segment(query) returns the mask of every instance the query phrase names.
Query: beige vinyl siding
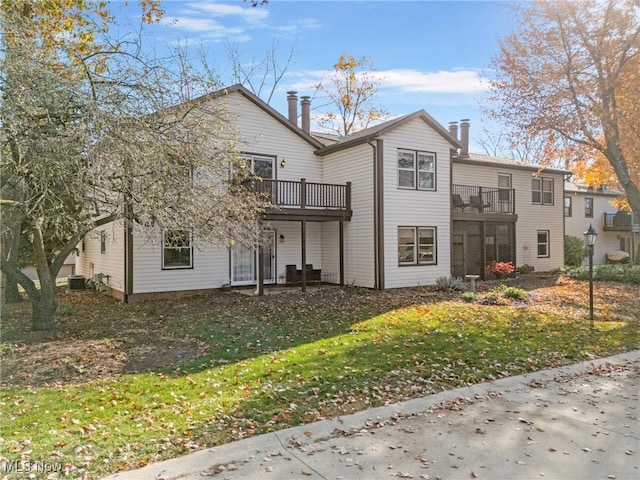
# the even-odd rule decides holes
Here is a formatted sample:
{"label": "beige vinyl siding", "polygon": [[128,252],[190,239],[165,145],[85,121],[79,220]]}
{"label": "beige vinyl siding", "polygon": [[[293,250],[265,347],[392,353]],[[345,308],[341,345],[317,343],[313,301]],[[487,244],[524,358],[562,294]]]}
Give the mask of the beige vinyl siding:
{"label": "beige vinyl siding", "polygon": [[[564,266],[564,224],[563,201],[563,175],[543,172],[538,176],[545,178],[553,178],[554,188],[554,201],[553,205],[532,204],[532,180],[534,172],[515,168],[507,168],[500,166],[458,164],[454,163],[453,170],[453,183],[461,185],[479,185],[498,188],[498,173],[511,174],[512,186],[515,191],[515,202],[518,219],[516,225],[516,264],[519,266],[527,264],[535,267],[536,271],[548,271]],[[539,230],[550,231],[549,258],[539,258],[537,254],[537,234]]]}
{"label": "beige vinyl siding", "polygon": [[[392,288],[434,284],[438,277],[450,275],[450,148],[450,144],[422,120],[417,118],[389,132],[383,137],[384,147],[384,222],[385,288]],[[398,189],[398,172],[397,153],[398,149],[432,152],[436,153],[436,191]],[[436,254],[437,264],[431,265],[398,266],[398,226],[423,227],[435,227],[437,237]]]}
{"label": "beige vinyl siding", "polygon": [[[124,293],[124,252],[125,248],[124,235],[124,225],[120,222],[112,222],[94,230],[87,235],[84,240],[84,252],[82,248],[82,241],[78,246],[78,254],[76,260],[76,274],[84,276],[88,279],[93,279],[96,275],[101,274],[109,276],[102,281],[113,289]],[[105,231],[105,254],[101,253],[101,231]]]}
{"label": "beige vinyl siding", "polygon": [[[375,287],[374,280],[374,245],[373,212],[373,149],[369,144],[364,144],[323,157],[323,182],[343,184],[352,181],[351,194],[353,215],[351,221],[344,222],[344,239],[345,249],[344,253],[345,283],[371,288]],[[338,222],[326,222],[322,227],[323,270],[339,272]]]}

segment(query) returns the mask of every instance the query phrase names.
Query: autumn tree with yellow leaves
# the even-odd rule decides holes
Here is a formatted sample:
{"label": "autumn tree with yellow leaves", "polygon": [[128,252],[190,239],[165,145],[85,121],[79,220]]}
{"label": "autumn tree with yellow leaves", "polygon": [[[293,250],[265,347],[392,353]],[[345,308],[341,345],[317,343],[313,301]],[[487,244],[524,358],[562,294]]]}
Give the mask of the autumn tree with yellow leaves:
{"label": "autumn tree with yellow leaves", "polygon": [[[159,60],[141,55],[142,46],[129,38],[122,42],[108,34],[113,21],[107,2],[87,0],[4,0],[0,6],[1,37],[0,44],[0,122],[2,245],[0,268],[4,277],[21,284],[32,305],[32,329],[53,330],[57,308],[56,277],[64,261],[86,234],[106,225],[149,233],[164,227],[191,231],[194,237],[223,246],[233,239],[253,241],[257,234],[256,220],[265,203],[229,182],[229,168],[237,158],[233,133],[222,109],[201,99],[215,83],[183,57]],[[141,16],[144,22],[154,22],[162,16],[158,0],[140,0]],[[39,283],[34,282],[21,271],[21,256],[36,266]]]}
{"label": "autumn tree with yellow leaves", "polygon": [[330,132],[343,136],[369,127],[373,122],[384,119],[388,113],[376,104],[377,94],[382,83],[375,77],[371,60],[365,56],[358,59],[347,53],[342,53],[334,66],[334,71],[327,81],[317,83],[315,87],[320,97],[326,101],[327,112],[319,117],[318,126]]}
{"label": "autumn tree with yellow leaves", "polygon": [[544,145],[542,160],[546,162],[561,159],[581,178],[594,185],[615,183],[624,189],[627,200],[636,218],[640,218],[640,3],[636,0],[537,1],[514,6],[520,22],[514,32],[500,43],[500,51],[494,59],[491,78],[492,100],[491,114],[511,126],[513,142],[537,137]]}

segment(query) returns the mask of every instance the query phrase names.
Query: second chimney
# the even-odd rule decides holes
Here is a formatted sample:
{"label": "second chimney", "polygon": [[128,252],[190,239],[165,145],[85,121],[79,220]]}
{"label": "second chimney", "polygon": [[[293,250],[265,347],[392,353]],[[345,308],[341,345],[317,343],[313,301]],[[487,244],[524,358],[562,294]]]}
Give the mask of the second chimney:
{"label": "second chimney", "polygon": [[469,139],[470,119],[462,119],[460,123],[460,141],[462,145],[460,152],[461,157],[469,157]]}
{"label": "second chimney", "polygon": [[311,102],[309,96],[301,96],[301,128],[305,133],[310,133],[310,106]]}
{"label": "second chimney", "polygon": [[297,100],[298,100],[296,91],[287,91],[288,113],[288,118],[290,122],[297,126],[297,115],[298,117],[297,108]]}

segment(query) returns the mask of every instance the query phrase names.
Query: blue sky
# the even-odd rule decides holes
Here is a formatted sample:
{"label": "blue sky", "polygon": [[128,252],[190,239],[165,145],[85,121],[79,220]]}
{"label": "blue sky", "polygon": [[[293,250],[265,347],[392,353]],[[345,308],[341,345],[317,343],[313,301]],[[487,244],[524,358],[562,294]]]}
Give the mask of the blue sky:
{"label": "blue sky", "polygon": [[[286,90],[296,90],[301,95],[314,95],[313,84],[328,77],[341,52],[346,52],[356,57],[369,56],[382,83],[378,101],[393,117],[424,109],[446,127],[449,121],[471,118],[472,149],[484,126],[495,129],[485,122],[478,106],[487,84],[482,81],[481,72],[489,69],[491,59],[498,49],[497,39],[507,35],[514,25],[505,1],[342,1],[272,0],[267,4],[255,8],[240,0],[215,1],[211,0],[176,1],[164,0],[165,16],[161,25],[146,27],[147,39],[158,51],[180,42],[207,52],[208,61],[217,67],[224,79],[225,71],[225,41],[236,44],[242,60],[262,59],[276,40],[281,57],[288,55],[293,44],[296,52],[270,105],[286,115]],[[125,10],[114,9],[122,25],[135,18],[135,2]]]}

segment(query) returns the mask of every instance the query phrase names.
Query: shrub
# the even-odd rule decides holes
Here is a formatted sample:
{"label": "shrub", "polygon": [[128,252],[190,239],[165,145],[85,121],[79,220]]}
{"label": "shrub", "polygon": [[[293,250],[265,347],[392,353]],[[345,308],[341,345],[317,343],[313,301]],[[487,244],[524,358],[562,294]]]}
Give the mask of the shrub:
{"label": "shrub", "polygon": [[450,276],[446,277],[445,276],[436,278],[436,289],[441,291],[450,290],[457,290],[459,291],[464,290],[464,282],[459,278],[454,278]]}
{"label": "shrub", "polygon": [[522,274],[529,274],[534,272],[536,267],[526,264],[519,266],[516,270],[517,273]]}
{"label": "shrub", "polygon": [[584,257],[588,255],[588,250],[584,243],[583,239],[573,236],[565,235],[564,240],[564,264],[573,267],[579,267],[582,263]]}
{"label": "shrub", "polygon": [[[640,265],[622,264],[607,264],[603,265],[594,265],[594,280],[599,281],[614,281],[632,284],[636,284],[640,285]],[[569,273],[570,277],[579,280],[588,280],[589,276],[589,272],[588,267],[584,266],[571,270]]]}
{"label": "shrub", "polygon": [[502,292],[503,296],[507,298],[509,298],[521,300],[525,300],[527,297],[527,292],[519,288],[513,287],[506,287]]}
{"label": "shrub", "polygon": [[463,301],[468,302],[474,302],[477,297],[476,293],[468,291],[464,292],[463,292],[461,297]]}
{"label": "shrub", "polygon": [[510,262],[501,262],[493,261],[485,267],[485,273],[489,275],[507,275],[513,273],[515,269],[514,265]]}

